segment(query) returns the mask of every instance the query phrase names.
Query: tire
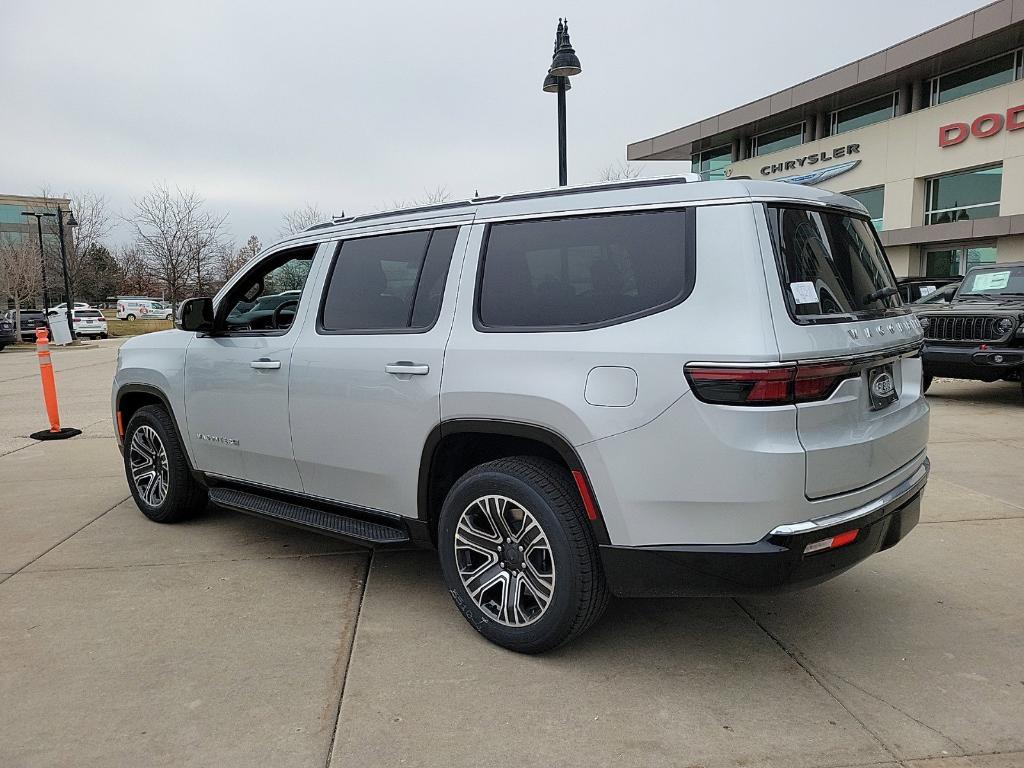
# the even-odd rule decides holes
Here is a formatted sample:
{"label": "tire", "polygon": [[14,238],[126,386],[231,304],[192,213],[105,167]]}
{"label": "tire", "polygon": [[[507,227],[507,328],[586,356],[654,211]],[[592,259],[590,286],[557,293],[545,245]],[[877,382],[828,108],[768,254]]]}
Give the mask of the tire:
{"label": "tire", "polygon": [[[170,415],[163,406],[150,405],[141,408],[132,415],[125,432],[124,451],[124,465],[129,487],[136,504],[146,517],[158,523],[173,523],[190,518],[204,509],[207,502],[207,491],[193,478]],[[155,462],[156,468],[150,482],[146,482],[145,473]],[[140,468],[133,473],[133,463]]]}
{"label": "tire", "polygon": [[131,313],[126,316],[125,320],[130,321],[134,321],[137,319],[135,314]]}
{"label": "tire", "polygon": [[[438,547],[443,575],[452,598],[470,625],[491,642],[517,652],[532,654],[548,651],[580,635],[600,617],[608,602],[608,592],[596,543],[576,486],[565,468],[546,459],[520,456],[500,459],[475,467],[455,482],[442,507],[438,527]],[[520,536],[527,543],[525,553],[517,545]],[[506,584],[511,586],[514,601],[510,599]],[[506,535],[495,536],[501,527]]]}
{"label": "tire", "polygon": [[99,334],[100,339],[102,339],[104,340],[108,338],[108,334],[106,333],[103,333]]}
{"label": "tire", "polygon": [[933,382],[933,375],[925,374],[922,379],[922,392],[926,394]]}

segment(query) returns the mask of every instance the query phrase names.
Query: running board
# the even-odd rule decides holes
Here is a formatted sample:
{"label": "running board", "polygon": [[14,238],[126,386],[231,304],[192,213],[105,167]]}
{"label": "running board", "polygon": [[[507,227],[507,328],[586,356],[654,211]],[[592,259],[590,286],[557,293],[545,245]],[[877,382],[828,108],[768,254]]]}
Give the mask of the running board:
{"label": "running board", "polygon": [[297,504],[271,497],[227,487],[214,487],[209,490],[209,501],[226,508],[298,526],[311,530],[368,544],[400,544],[410,541],[409,533],[398,525],[364,520],[314,507]]}

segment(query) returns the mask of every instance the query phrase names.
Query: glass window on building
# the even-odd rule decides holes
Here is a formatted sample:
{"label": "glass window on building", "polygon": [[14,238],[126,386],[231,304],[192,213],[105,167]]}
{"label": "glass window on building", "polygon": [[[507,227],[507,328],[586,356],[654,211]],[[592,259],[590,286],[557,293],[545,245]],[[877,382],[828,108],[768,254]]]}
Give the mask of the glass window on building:
{"label": "glass window on building", "polygon": [[751,156],[760,156],[800,145],[803,141],[804,123],[799,123],[794,125],[756,135],[751,140]]}
{"label": "glass window on building", "polygon": [[954,71],[932,79],[930,84],[931,92],[930,102],[932,106],[1011,82],[1024,76],[1024,50],[1018,49]]}
{"label": "glass window on building", "polygon": [[1001,191],[1002,165],[946,175],[927,180],[925,224],[935,224],[994,217],[998,216]]}
{"label": "glass window on building", "polygon": [[894,92],[887,95],[832,112],[830,134],[834,135],[891,119],[896,115],[898,104],[898,92]]}
{"label": "glass window on building", "polygon": [[884,187],[882,186],[851,192],[843,193],[861,203],[868,211],[872,223],[876,230],[881,231],[883,227]]}
{"label": "glass window on building", "polygon": [[724,146],[695,153],[691,159],[692,165],[691,172],[700,173],[705,180],[719,180],[725,178],[725,168],[733,162],[731,146]]}
{"label": "glass window on building", "polygon": [[997,250],[995,246],[976,246],[970,247],[964,246],[933,249],[925,252],[924,277],[956,277],[964,275],[972,267],[996,262]]}
{"label": "glass window on building", "polygon": [[27,209],[19,205],[4,204],[0,206],[0,224],[22,224],[26,223],[27,218],[21,215],[22,211]]}

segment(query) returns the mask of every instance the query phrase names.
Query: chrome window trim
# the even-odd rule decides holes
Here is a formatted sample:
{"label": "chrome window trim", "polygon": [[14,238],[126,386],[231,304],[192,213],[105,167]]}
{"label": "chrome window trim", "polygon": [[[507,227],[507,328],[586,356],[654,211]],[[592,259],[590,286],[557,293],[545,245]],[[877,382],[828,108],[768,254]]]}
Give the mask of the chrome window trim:
{"label": "chrome window trim", "polygon": [[[751,368],[775,368],[790,367],[796,365],[811,365],[855,361],[873,362],[877,360],[895,359],[913,357],[920,353],[923,342],[923,333],[920,340],[895,347],[873,351],[866,351],[820,358],[816,358],[781,361],[753,362],[691,361],[686,363],[684,367]],[[908,311],[903,317],[912,316],[913,312]],[[868,324],[873,321],[860,321]]]}
{"label": "chrome window trim", "polygon": [[852,212],[863,218],[864,212],[858,208],[844,205],[840,203],[798,198],[767,196],[744,196],[726,198],[619,205],[600,207],[571,209],[480,217],[476,218],[473,223],[479,224],[549,218],[564,218],[570,216],[581,216],[610,213],[697,207],[766,203],[778,203],[791,204],[815,208],[833,209]]}
{"label": "chrome window trim", "polygon": [[897,502],[918,492],[926,483],[930,470],[930,461],[926,456],[920,467],[907,479],[875,500],[850,510],[804,521],[781,525],[771,530],[769,535],[788,535],[808,533],[841,524],[854,522],[875,512],[893,502]]}

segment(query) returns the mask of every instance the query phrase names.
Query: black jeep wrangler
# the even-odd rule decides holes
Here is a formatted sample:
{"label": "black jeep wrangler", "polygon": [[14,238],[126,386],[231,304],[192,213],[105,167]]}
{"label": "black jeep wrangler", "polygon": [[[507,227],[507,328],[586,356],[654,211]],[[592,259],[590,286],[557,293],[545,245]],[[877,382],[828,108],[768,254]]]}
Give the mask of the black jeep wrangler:
{"label": "black jeep wrangler", "polygon": [[925,343],[923,351],[924,387],[926,392],[934,376],[979,380],[989,382],[1000,380],[1021,382],[1024,393],[1024,262],[989,264],[969,271],[949,304],[922,311],[917,315],[925,331]]}

